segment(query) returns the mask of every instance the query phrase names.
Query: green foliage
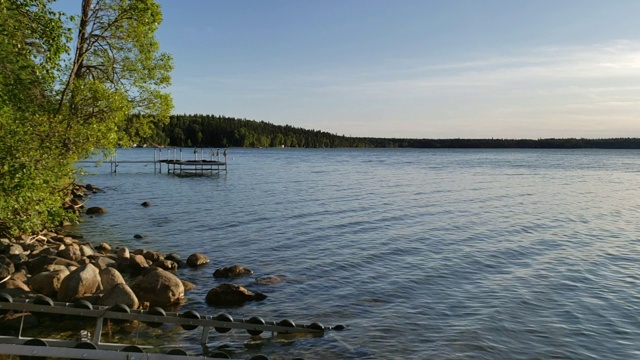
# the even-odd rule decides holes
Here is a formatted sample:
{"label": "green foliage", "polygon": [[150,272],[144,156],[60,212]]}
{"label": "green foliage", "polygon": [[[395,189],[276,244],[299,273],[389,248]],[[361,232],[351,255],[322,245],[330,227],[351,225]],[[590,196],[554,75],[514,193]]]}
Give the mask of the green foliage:
{"label": "green foliage", "polygon": [[346,137],[315,130],[275,125],[267,122],[212,115],[172,115],[169,123],[156,129],[166,137],[165,141],[155,140],[155,144],[189,147],[193,146],[204,147],[282,147],[306,147],[317,148],[340,147],[411,148],[552,148],[556,149],[573,148],[634,149],[640,149],[640,138],[579,139],[571,138],[557,139],[553,138],[541,139],[412,139]]}
{"label": "green foliage", "polygon": [[342,147],[367,147],[371,145],[361,139],[342,136],[320,131],[303,129],[290,126],[280,126],[262,121],[258,121],[211,115],[171,115],[169,123],[158,128],[166,138],[161,144],[177,146],[218,147]]}
{"label": "green foliage", "polygon": [[[13,235],[54,226],[74,216],[62,211],[61,206],[74,179],[76,161],[94,152],[96,148],[106,149],[144,137],[164,138],[155,125],[167,122],[172,108],[171,96],[163,91],[170,84],[171,56],[160,52],[154,33],[162,19],[159,5],[150,0],[83,0],[78,23],[73,25],[66,21],[65,15],[51,10],[51,0],[0,0],[0,235]],[[76,28],[77,38],[75,50],[70,52],[71,26]],[[138,117],[130,116],[134,111]]]}

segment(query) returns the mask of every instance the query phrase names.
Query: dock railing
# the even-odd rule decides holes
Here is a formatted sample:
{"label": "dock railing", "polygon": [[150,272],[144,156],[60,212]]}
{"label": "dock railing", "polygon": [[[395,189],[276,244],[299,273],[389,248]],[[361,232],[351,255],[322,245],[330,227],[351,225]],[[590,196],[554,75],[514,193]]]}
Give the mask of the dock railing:
{"label": "dock railing", "polygon": [[[17,336],[0,336],[0,354],[9,355],[18,355],[22,358],[54,357],[78,359],[151,359],[155,360],[207,358],[206,346],[212,329],[220,334],[235,330],[244,330],[252,336],[260,336],[265,332],[274,334],[286,334],[307,333],[313,336],[323,336],[326,331],[346,329],[342,325],[326,327],[316,322],[306,325],[300,325],[286,319],[279,322],[266,321],[257,316],[246,319],[234,319],[226,313],[215,315],[201,315],[192,309],[181,312],[166,312],[162,309],[155,307],[148,310],[131,310],[126,305],[102,306],[93,305],[82,299],[74,303],[56,302],[47,297],[40,295],[32,299],[14,299],[6,293],[0,293],[0,314],[5,314],[11,311],[15,313],[39,313],[80,317],[89,319],[93,318],[96,322],[92,335],[86,330],[80,330],[76,340],[22,337],[24,316]],[[103,327],[105,320],[116,321],[137,321],[136,334],[140,326],[159,327],[166,323],[178,325],[185,330],[195,330],[200,327],[202,331],[200,339],[204,355],[191,355],[178,347],[162,353],[152,346],[138,345],[137,334],[132,344],[125,344],[102,342]],[[251,359],[269,359],[263,355],[255,355]]]}

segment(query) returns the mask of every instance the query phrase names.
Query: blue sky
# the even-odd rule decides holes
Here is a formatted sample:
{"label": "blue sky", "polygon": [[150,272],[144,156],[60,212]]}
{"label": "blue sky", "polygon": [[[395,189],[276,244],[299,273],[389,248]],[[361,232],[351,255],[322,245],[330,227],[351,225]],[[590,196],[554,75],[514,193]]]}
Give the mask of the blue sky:
{"label": "blue sky", "polygon": [[175,62],[172,88],[176,113],[218,114],[355,136],[438,138],[640,137],[640,1],[542,0],[531,1],[475,0],[252,0],[160,0],[165,19],[157,34],[162,50],[172,54]]}

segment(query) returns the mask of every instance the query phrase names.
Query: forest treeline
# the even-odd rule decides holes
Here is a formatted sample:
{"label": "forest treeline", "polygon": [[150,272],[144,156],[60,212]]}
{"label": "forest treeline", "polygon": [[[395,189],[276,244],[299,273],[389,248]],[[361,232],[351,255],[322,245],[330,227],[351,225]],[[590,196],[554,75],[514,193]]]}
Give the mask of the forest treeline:
{"label": "forest treeline", "polygon": [[181,115],[171,115],[168,123],[156,125],[155,133],[145,142],[154,145],[189,147],[270,147],[325,148],[362,148],[366,147],[381,148],[567,148],[640,149],[640,138],[608,138],[596,139],[574,138],[514,139],[493,138],[489,139],[413,139],[358,137],[350,137],[317,130],[312,130],[286,125],[277,125],[263,121],[249,120],[217,115],[183,114]]}

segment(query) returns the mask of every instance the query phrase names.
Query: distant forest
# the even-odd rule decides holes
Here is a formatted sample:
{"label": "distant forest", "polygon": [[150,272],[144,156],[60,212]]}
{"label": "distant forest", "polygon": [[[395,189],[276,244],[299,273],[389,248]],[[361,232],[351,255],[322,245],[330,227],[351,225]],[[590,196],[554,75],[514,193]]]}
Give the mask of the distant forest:
{"label": "distant forest", "polygon": [[315,130],[310,130],[296,127],[276,125],[266,122],[215,115],[184,115],[172,115],[168,123],[157,127],[153,136],[147,139],[146,144],[153,145],[188,147],[263,147],[326,148],[494,148],[590,148],[617,149],[640,149],[640,138],[609,138],[595,139],[573,138],[515,139],[494,138],[490,139],[413,139],[391,138],[351,137]]}

